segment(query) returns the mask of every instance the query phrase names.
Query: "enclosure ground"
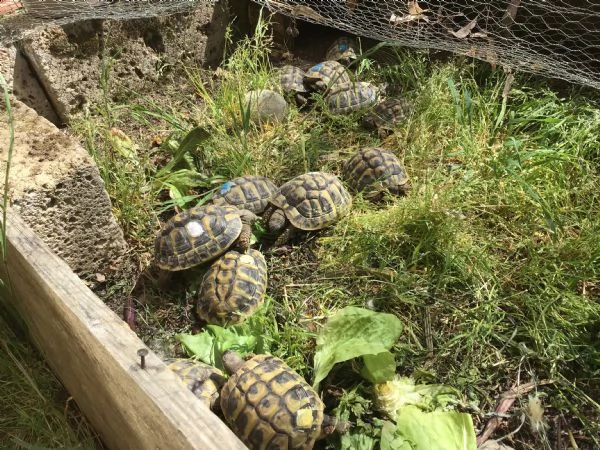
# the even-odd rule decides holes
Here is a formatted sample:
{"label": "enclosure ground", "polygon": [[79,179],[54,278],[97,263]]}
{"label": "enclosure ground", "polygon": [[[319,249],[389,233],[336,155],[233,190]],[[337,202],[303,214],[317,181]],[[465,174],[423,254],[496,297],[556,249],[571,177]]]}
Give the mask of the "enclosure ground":
{"label": "enclosure ground", "polygon": [[[131,248],[126,258],[102,274],[92,274],[87,282],[120,315],[128,304],[137,308],[136,330],[142,339],[163,357],[182,353],[176,335],[203,330],[193,311],[197,286],[206,266],[176,276],[167,291],[156,288],[152,267],[154,239],[161,223],[177,211],[207,200],[222,182],[243,174],[267,175],[279,184],[307,171],[320,170],[339,174],[343,162],[362,146],[379,145],[393,150],[403,161],[411,179],[413,190],[406,198],[386,197],[377,205],[355,194],[352,212],[333,228],[296,239],[288,248],[266,254],[269,272],[267,303],[250,325],[261,330],[270,352],[280,357],[311,381],[316,334],[336,311],[351,305],[392,313],[403,322],[403,334],[393,350],[398,372],[424,382],[446,383],[462,392],[461,410],[471,413],[479,432],[493,415],[499,396],[515,385],[545,381],[528,394],[517,399],[493,437],[507,436],[504,442],[518,449],[563,448],[598,449],[600,430],[600,227],[598,188],[600,112],[597,93],[568,86],[547,87],[547,82],[518,74],[509,74],[472,59],[394,48],[378,59],[367,56],[352,68],[357,79],[388,84],[388,92],[400,93],[414,104],[414,114],[383,141],[360,126],[360,114],[338,116],[327,113],[319,96],[314,107],[300,111],[292,106],[286,122],[258,128],[247,121],[240,100],[248,89],[279,88],[276,69],[266,56],[270,42],[260,35],[228,51],[226,61],[215,73],[187,66],[181,78],[177,72],[165,73],[164,91],[141,98],[134,92],[114,92],[73,129],[96,160]],[[327,377],[321,390],[329,410],[355,424],[348,437],[323,443],[328,448],[361,448],[357,442],[374,442],[379,438],[381,413],[374,408],[372,387],[347,363]],[[208,129],[209,135],[181,153],[183,139],[194,128]],[[290,62],[307,67],[323,57],[297,50],[305,59]],[[258,248],[264,236],[256,229]]]}

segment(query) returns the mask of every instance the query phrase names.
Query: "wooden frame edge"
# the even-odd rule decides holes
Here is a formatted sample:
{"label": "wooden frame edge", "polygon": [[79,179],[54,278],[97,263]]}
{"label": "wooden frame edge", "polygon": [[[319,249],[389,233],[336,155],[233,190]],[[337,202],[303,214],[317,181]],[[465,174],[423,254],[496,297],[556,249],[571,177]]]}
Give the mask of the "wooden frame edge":
{"label": "wooden frame edge", "polygon": [[177,449],[241,450],[247,448],[223,422],[193,395],[172,371],[168,370],[160,358],[150,350],[145,359],[145,369],[141,369],[137,350],[146,347],[136,334],[86,286],[64,261],[54,254],[14,211],[9,209],[7,217],[7,264],[0,263],[4,279],[7,273],[11,289],[11,298],[28,329],[30,337],[108,447],[112,449]]}

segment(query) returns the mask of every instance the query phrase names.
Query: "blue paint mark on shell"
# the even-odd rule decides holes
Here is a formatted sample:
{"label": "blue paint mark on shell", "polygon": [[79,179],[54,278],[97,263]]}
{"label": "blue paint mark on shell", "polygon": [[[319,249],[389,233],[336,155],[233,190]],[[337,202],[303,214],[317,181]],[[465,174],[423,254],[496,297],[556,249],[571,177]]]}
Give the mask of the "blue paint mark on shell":
{"label": "blue paint mark on shell", "polygon": [[310,67],[309,72],[312,71],[320,71],[322,69],[323,65],[323,63],[318,63],[320,64],[317,64],[311,68]]}
{"label": "blue paint mark on shell", "polygon": [[226,182],[220,187],[219,192],[222,195],[226,194],[235,184],[233,182],[229,181],[227,182]]}
{"label": "blue paint mark on shell", "polygon": [[349,47],[347,43],[341,43],[339,46],[339,50],[344,51],[348,50]]}

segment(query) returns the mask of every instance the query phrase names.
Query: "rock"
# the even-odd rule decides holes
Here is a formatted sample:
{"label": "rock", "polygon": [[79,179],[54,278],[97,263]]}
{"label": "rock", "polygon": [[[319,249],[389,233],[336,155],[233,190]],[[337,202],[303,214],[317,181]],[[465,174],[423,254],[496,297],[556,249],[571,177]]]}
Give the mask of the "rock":
{"label": "rock", "polygon": [[[26,105],[13,98],[11,104],[15,122],[15,136],[9,188],[10,203],[26,222],[50,248],[67,262],[74,272],[81,276],[103,272],[110,263],[114,263],[127,249],[123,234],[112,213],[111,204],[98,169],[89,155],[77,142]],[[0,102],[0,154],[5,165],[9,140],[9,127],[4,102]]]}
{"label": "rock", "polygon": [[0,72],[4,77],[10,91],[16,98],[35,110],[41,115],[53,123],[58,124],[59,120],[57,115],[44,90],[22,53],[18,52],[12,44],[5,47],[0,47]]}
{"label": "rock", "polygon": [[253,122],[257,123],[280,122],[284,120],[288,111],[288,105],[284,97],[279,93],[267,89],[263,90],[255,90],[247,92],[245,96],[245,105],[250,108],[250,117]]}
{"label": "rock", "polygon": [[156,17],[124,20],[106,20],[94,19],[61,26],[53,25],[35,33],[21,42],[23,50],[49,96],[61,120],[66,123],[79,116],[88,108],[100,103],[106,93],[103,88],[108,82],[110,99],[118,103],[126,103],[128,99],[149,94],[160,95],[164,90],[164,84],[173,82],[166,78],[173,73],[181,70],[182,63],[189,67],[204,65],[214,65],[220,62],[225,42],[225,33],[229,18],[225,2],[200,2],[190,11]]}

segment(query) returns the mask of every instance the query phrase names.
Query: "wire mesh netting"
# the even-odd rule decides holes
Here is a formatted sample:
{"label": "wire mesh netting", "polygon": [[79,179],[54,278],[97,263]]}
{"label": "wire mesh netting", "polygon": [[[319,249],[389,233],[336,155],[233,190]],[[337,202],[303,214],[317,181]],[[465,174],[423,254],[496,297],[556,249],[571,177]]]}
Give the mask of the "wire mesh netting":
{"label": "wire mesh netting", "polygon": [[[596,0],[507,0],[503,1],[483,0],[436,1],[354,0],[320,1],[310,0],[254,0],[271,12],[334,28],[357,35],[417,48],[430,48],[449,51],[484,60],[504,67],[600,88],[600,3]],[[128,19],[152,17],[189,11],[198,5],[200,0],[152,0],[130,1],[106,0],[25,0],[0,0],[0,41],[11,42],[25,37],[37,28],[50,24],[62,25],[90,19]],[[18,11],[8,14],[1,12],[11,10],[11,6]]]}
{"label": "wire mesh netting", "polygon": [[64,25],[94,19],[112,19],[117,20],[149,18],[175,14],[193,10],[201,2],[194,0],[140,0],[136,1],[100,0],[0,0],[0,42],[9,43],[28,37],[41,27],[52,25]]}
{"label": "wire mesh netting", "polygon": [[271,11],[377,40],[394,42],[411,47],[445,50],[469,56],[512,69],[524,71],[600,88],[600,3],[596,0],[531,0],[527,1],[515,0],[498,1],[494,0],[425,1],[361,0],[317,1],[312,0],[255,0]]}

